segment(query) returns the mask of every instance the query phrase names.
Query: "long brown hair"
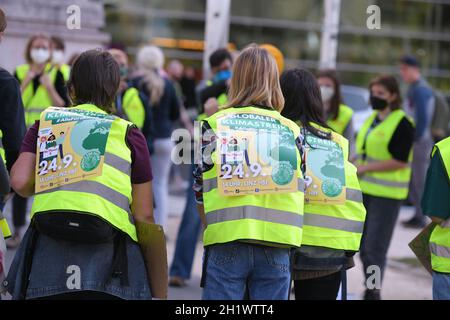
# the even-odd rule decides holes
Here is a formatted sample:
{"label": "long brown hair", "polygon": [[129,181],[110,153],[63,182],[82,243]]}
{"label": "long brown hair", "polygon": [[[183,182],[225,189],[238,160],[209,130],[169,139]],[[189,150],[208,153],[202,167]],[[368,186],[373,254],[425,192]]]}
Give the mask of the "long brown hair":
{"label": "long brown hair", "polygon": [[342,99],[340,89],[340,85],[341,87],[340,81],[335,70],[329,69],[324,69],[326,70],[322,70],[318,71],[317,75],[317,79],[322,78],[326,78],[330,79],[333,83],[334,87],[334,94],[330,101],[330,107],[328,111],[329,118],[336,120],[338,116],[340,104],[342,103]]}
{"label": "long brown hair", "polygon": [[244,106],[259,105],[271,107],[280,112],[284,107],[284,98],[280,87],[278,67],[273,57],[269,54],[267,50],[252,44],[244,49],[235,61],[233,68],[233,75],[231,79],[231,83],[228,96],[230,101],[226,107]]}
{"label": "long brown hair", "polygon": [[396,98],[393,102],[389,104],[390,109],[393,110],[397,110],[402,108],[402,99],[399,84],[397,80],[394,76],[390,75],[381,75],[372,80],[369,85],[369,89],[370,91],[372,87],[377,84],[382,86],[391,94],[395,94]]}

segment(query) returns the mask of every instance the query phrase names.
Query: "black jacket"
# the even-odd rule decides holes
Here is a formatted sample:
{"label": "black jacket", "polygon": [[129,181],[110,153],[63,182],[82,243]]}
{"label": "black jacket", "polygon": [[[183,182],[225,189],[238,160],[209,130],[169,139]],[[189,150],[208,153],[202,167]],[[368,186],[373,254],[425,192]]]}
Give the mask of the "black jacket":
{"label": "black jacket", "polygon": [[24,114],[24,110],[22,102],[20,87],[18,81],[8,72],[2,68],[0,68],[0,129],[3,135],[2,142],[5,152],[7,167],[9,171],[14,163],[17,159],[26,130]]}

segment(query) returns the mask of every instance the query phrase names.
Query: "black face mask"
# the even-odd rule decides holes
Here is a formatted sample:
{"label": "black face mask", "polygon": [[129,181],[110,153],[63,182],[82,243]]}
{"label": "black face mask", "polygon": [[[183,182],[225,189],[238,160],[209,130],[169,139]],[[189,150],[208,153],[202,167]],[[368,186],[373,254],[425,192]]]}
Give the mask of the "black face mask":
{"label": "black face mask", "polygon": [[374,96],[371,95],[370,97],[370,101],[371,105],[374,110],[384,110],[388,105],[389,104],[387,100]]}

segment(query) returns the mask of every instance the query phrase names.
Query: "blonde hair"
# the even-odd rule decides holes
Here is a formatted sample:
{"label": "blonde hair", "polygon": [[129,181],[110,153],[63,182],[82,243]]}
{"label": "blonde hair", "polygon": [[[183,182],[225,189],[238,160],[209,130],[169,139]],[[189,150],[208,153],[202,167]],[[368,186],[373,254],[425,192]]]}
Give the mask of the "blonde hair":
{"label": "blonde hair", "polygon": [[236,60],[233,67],[233,74],[228,95],[229,101],[227,107],[242,106],[261,105],[271,107],[280,112],[284,106],[284,98],[280,87],[278,67],[273,57],[269,54],[267,50],[254,45],[250,45],[242,51]]}
{"label": "blonde hair", "polygon": [[144,81],[146,83],[148,91],[150,92],[150,101],[152,105],[157,105],[159,102],[164,92],[165,84],[164,79],[160,76],[159,72],[162,68],[164,64],[164,55],[161,49],[155,46],[144,46],[138,51],[137,56],[137,63],[140,69],[145,72]]}

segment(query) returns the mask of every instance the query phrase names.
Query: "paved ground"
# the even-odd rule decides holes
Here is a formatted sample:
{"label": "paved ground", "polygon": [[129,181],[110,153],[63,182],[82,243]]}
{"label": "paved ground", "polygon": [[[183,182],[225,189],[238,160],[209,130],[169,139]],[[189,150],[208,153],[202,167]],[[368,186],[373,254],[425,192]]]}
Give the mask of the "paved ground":
{"label": "paved ground", "polygon": [[[383,299],[404,300],[402,299],[420,300],[432,298],[431,285],[431,276],[418,263],[407,244],[420,232],[416,230],[405,229],[400,225],[400,221],[405,220],[412,214],[412,209],[407,207],[403,207],[400,214],[399,222],[396,228],[390,249],[388,255],[389,259],[384,281],[382,293]],[[201,273],[201,263],[203,248],[199,241],[197,248],[193,269],[192,276],[187,287],[183,288],[169,288],[169,299],[180,300],[200,299],[201,295],[201,290],[199,286]],[[177,232],[184,206],[184,197],[178,195],[172,195],[170,199],[170,213],[168,232],[168,253],[169,265],[172,259]],[[348,271],[348,283],[349,299],[360,299],[363,292],[363,275],[360,260],[356,257],[356,267]],[[14,252],[10,251],[7,255],[7,263],[10,264]],[[10,218],[10,209],[9,203],[5,209],[6,216]]]}

